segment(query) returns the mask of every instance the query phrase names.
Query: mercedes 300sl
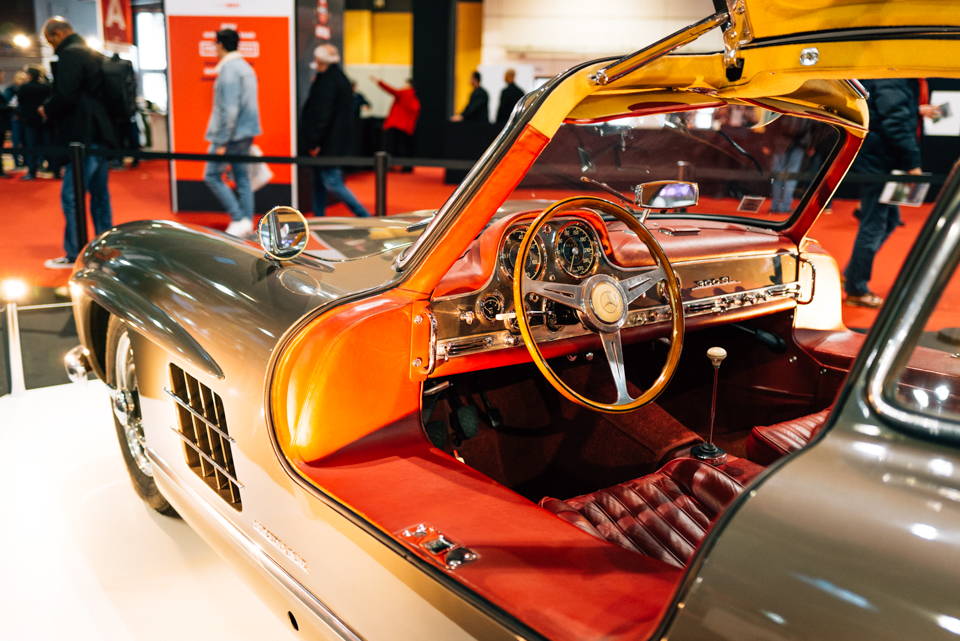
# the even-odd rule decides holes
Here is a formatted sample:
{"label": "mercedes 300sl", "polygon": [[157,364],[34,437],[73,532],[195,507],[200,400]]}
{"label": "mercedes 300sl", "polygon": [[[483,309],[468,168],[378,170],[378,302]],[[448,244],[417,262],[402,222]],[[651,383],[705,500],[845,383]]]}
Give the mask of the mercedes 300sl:
{"label": "mercedes 300sl", "polygon": [[[258,242],[191,225],[139,221],[110,230],[87,245],[71,277],[74,310],[82,344],[67,357],[75,377],[91,370],[108,385],[120,446],[136,491],[154,509],[186,519],[299,637],[334,639],[930,639],[960,635],[960,411],[958,355],[927,346],[929,331],[946,325],[939,302],[955,283],[960,241],[960,177],[951,176],[869,337],[843,327],[838,263],[807,235],[851,165],[868,130],[867,95],[854,79],[960,75],[960,3],[940,1],[720,0],[715,15],[625,58],[580,64],[524,97],[503,132],[440,210],[376,220],[309,220],[284,207],[263,217]],[[715,29],[723,33],[723,52],[690,55],[680,49]]]}

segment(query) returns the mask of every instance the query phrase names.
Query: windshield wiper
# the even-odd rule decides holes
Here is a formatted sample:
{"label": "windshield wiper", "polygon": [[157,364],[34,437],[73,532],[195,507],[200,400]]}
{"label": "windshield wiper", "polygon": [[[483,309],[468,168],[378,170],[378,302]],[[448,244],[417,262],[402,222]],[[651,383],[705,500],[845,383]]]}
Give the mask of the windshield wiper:
{"label": "windshield wiper", "polygon": [[635,203],[607,184],[593,179],[586,176],[581,176],[580,181],[590,184],[603,190],[615,196],[623,202],[627,204],[629,209],[632,211],[632,207]]}

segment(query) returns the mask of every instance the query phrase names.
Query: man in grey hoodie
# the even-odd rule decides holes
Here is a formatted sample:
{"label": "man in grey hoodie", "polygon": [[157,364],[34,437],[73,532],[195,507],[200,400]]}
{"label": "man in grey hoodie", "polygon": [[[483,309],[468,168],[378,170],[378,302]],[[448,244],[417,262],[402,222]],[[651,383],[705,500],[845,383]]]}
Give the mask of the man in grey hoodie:
{"label": "man in grey hoodie", "polygon": [[[217,31],[215,47],[220,61],[217,66],[217,78],[214,85],[214,103],[205,138],[211,143],[207,153],[221,155],[248,155],[254,137],[262,133],[258,110],[257,79],[253,69],[242,57],[238,51],[239,39],[237,32],[231,29]],[[252,231],[253,195],[246,163],[214,162],[206,164],[204,181],[231,216],[231,222],[225,232],[237,236],[243,236]],[[236,194],[224,183],[223,176],[229,165],[232,171],[236,187]]]}

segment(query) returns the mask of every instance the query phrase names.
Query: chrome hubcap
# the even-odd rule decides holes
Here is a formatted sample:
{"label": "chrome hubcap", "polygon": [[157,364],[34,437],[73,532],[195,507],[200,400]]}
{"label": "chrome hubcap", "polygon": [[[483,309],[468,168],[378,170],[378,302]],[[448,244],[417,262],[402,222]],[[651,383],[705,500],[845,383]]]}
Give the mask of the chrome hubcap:
{"label": "chrome hubcap", "polygon": [[118,421],[123,428],[127,446],[135,463],[143,474],[152,477],[152,466],[145,452],[145,442],[137,398],[137,382],[132,350],[128,334],[124,332],[120,337],[117,344],[115,368],[116,376],[116,391],[112,396],[113,411]]}

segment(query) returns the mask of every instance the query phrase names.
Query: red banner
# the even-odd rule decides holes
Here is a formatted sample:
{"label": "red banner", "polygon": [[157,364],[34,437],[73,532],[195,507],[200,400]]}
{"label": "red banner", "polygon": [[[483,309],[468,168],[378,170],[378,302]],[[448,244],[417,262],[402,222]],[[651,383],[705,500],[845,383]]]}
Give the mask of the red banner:
{"label": "red banner", "polygon": [[131,0],[97,0],[100,7],[103,29],[103,41],[134,45],[133,34],[133,22],[131,6]]}

